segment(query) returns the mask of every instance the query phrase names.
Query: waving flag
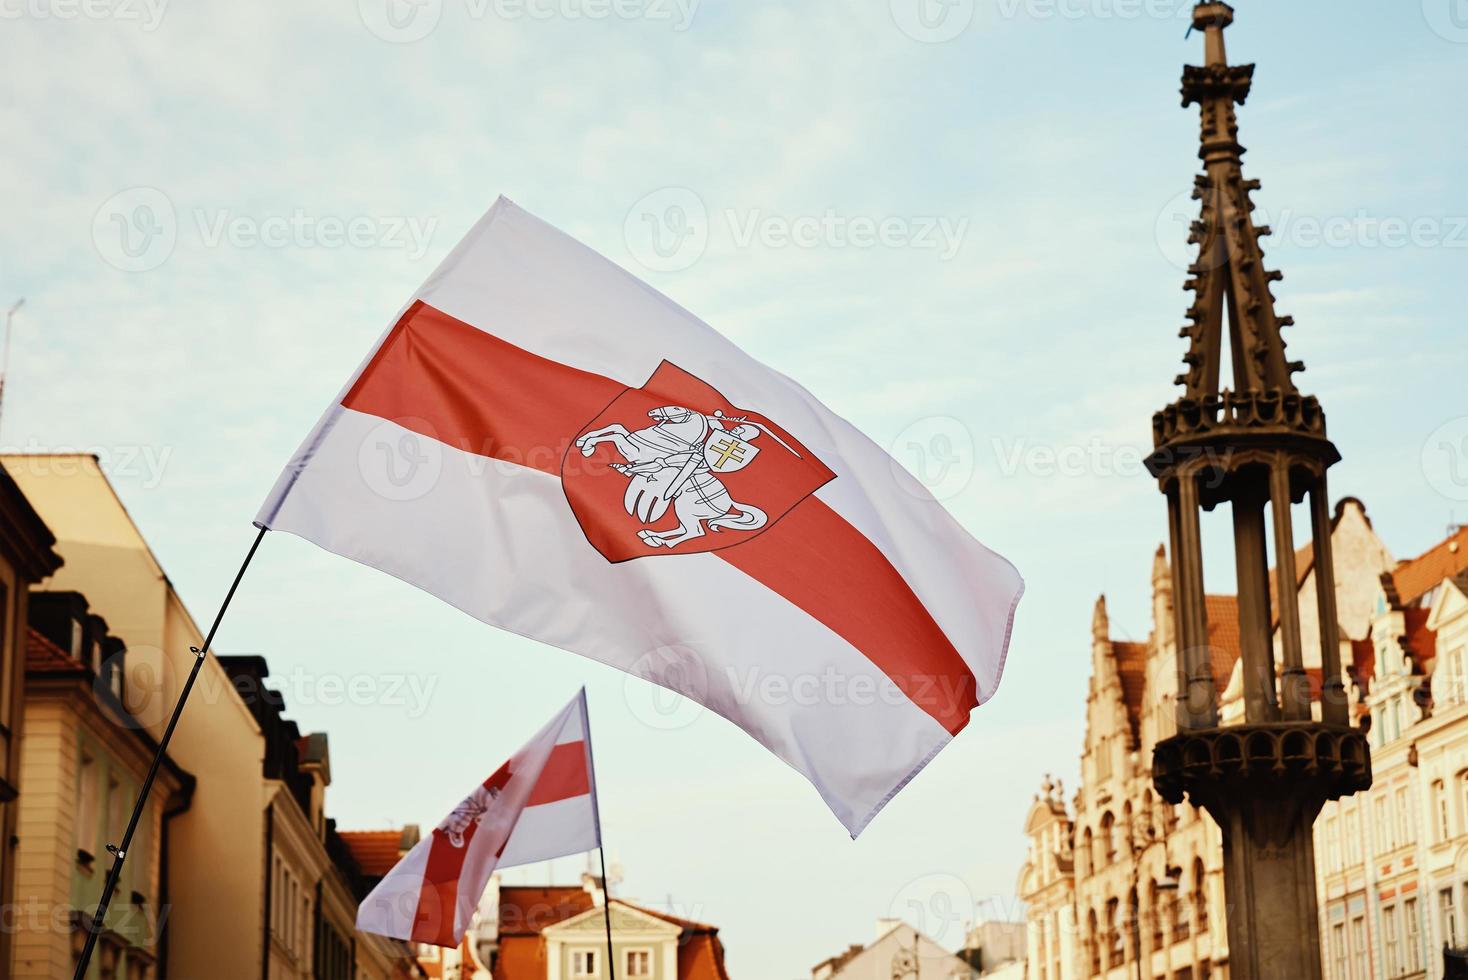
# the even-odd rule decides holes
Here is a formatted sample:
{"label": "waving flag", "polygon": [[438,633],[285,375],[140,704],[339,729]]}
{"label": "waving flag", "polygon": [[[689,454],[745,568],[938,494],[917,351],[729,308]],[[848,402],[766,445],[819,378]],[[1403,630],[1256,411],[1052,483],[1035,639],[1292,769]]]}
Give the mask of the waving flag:
{"label": "waving flag", "polygon": [[584,690],[516,754],[470,794],[429,836],[422,839],[382,880],[358,908],[357,928],[365,932],[447,947],[459,945],[495,869],[538,862],[597,848],[601,841]]}
{"label": "waving flag", "polygon": [[697,318],[586,247],[501,198],[451,253],[393,322],[284,470],[256,520],[411,582],[487,623],[602,661],[685,694],[731,720],[809,778],[853,836],[957,733],[998,686],[1022,581],[1012,565],[978,543],[889,455],[788,378],[760,364]]}

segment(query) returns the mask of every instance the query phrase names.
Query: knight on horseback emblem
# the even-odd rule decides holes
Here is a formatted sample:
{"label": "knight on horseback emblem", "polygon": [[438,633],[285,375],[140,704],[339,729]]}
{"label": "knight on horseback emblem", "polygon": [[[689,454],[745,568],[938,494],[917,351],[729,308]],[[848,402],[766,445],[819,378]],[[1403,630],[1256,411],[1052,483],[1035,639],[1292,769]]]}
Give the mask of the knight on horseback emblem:
{"label": "knight on horseback emblem", "polygon": [[[678,405],[664,405],[646,412],[654,424],[633,431],[618,422],[585,433],[574,441],[583,456],[590,457],[600,443],[612,443],[625,462],[611,464],[613,470],[629,478],[623,506],[645,526],[636,533],[646,546],[674,548],[684,541],[727,529],[756,530],[767,524],[768,514],[755,505],[734,500],[719,475],[739,471],[750,465],[762,450],[752,442],[764,435],[798,458],[801,454],[763,424],[740,417],[728,417],[720,409],[709,415]],[[651,529],[672,505],[678,526],[661,532]]]}
{"label": "knight on horseback emblem", "polygon": [[641,387],[625,389],[567,440],[561,463],[561,480],[568,504],[591,545],[612,563],[660,555],[684,555],[737,548],[767,532],[836,475],[781,423],[759,412],[741,408],[703,380],[665,359]]}

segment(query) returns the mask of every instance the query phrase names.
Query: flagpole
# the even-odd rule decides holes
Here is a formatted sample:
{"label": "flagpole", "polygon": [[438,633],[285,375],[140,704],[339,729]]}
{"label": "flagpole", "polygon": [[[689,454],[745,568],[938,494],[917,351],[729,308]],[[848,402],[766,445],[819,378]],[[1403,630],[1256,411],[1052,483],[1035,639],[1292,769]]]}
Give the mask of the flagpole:
{"label": "flagpole", "polygon": [[605,847],[599,845],[598,850],[600,858],[603,885],[605,921],[609,976],[610,980],[616,980],[615,957],[613,946],[610,903],[610,883],[607,875],[605,855]]}
{"label": "flagpole", "polygon": [[108,843],[107,848],[115,859],[105,881],[102,895],[88,929],[87,939],[78,960],[73,980],[84,980],[98,938],[104,926],[106,913],[119,881],[122,868],[148,797],[182,712],[207,655],[216,632],[244,575],[268,529],[262,526],[247,553],[200,647],[190,647],[196,657],[165,728],[140,791],[120,844]]}
{"label": "flagpole", "polygon": [[582,697],[583,719],[587,748],[589,768],[592,784],[592,801],[601,870],[607,951],[608,974],[609,980],[616,980],[615,959],[611,919],[610,896],[610,883],[607,873],[604,842],[603,843],[599,804],[599,794],[596,784],[596,772],[593,743],[590,726],[588,701],[583,687]]}

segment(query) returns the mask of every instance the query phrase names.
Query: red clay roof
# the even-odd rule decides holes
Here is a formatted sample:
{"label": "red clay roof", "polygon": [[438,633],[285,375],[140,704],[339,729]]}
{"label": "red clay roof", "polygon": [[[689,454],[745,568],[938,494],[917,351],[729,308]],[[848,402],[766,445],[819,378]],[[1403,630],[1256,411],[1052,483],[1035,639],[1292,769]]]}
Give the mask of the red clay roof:
{"label": "red clay roof", "polygon": [[379,831],[340,831],[339,835],[365,876],[385,876],[400,859],[401,830],[383,830]]}
{"label": "red clay roof", "polygon": [[1414,673],[1426,675],[1428,662],[1432,661],[1436,654],[1435,650],[1436,634],[1426,626],[1431,610],[1426,608],[1415,607],[1404,610],[1406,650],[1415,665]]}
{"label": "red clay roof", "polygon": [[595,906],[592,896],[581,886],[508,886],[500,888],[499,907],[499,936],[538,936],[543,929],[585,912]]}
{"label": "red clay roof", "polygon": [[86,673],[88,669],[86,665],[70,656],[67,652],[38,632],[33,628],[29,628],[27,637],[26,666],[27,671]]}
{"label": "red clay roof", "polygon": [[1146,665],[1149,646],[1145,643],[1122,641],[1112,641],[1112,648],[1122,688],[1123,697],[1133,738],[1139,738],[1142,706],[1145,695]]}
{"label": "red clay roof", "polygon": [[[500,889],[499,920],[500,946],[493,974],[494,980],[544,980],[547,974],[545,944],[541,933],[545,928],[595,908],[592,897],[584,888],[573,886],[548,887],[508,886]],[[682,931],[678,944],[678,980],[729,980],[717,927],[684,919],[613,898],[613,903],[678,926]]]}
{"label": "red clay roof", "polygon": [[1418,557],[1400,562],[1392,574],[1399,601],[1403,606],[1410,606],[1445,579],[1453,577],[1468,568],[1468,525],[1465,525]]}
{"label": "red clay roof", "polygon": [[1233,595],[1206,595],[1205,600],[1209,646],[1215,683],[1220,693],[1226,689],[1234,667],[1241,655],[1241,635],[1239,630],[1237,597]]}

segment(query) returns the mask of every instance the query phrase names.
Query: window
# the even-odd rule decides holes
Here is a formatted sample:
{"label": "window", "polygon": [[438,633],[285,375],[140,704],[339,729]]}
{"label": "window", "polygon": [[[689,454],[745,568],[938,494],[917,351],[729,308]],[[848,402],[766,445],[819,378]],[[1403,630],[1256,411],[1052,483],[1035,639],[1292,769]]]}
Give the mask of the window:
{"label": "window", "polygon": [[1193,866],[1193,889],[1192,898],[1197,924],[1197,930],[1201,935],[1209,930],[1209,915],[1206,891],[1206,874],[1204,865],[1201,859],[1195,859]]}
{"label": "window", "polygon": [[1435,841],[1439,843],[1447,841],[1450,837],[1449,805],[1443,780],[1437,780],[1432,785],[1431,790],[1434,819]]}
{"label": "window", "polygon": [[1095,761],[1095,765],[1097,781],[1103,781],[1111,776],[1111,765],[1109,739],[1103,737],[1098,740]]}
{"label": "window", "polygon": [[1394,906],[1383,909],[1383,934],[1385,963],[1387,976],[1395,978],[1401,971],[1401,966],[1398,924],[1398,909]]}
{"label": "window", "polygon": [[1115,823],[1113,815],[1109,811],[1103,815],[1101,823],[1101,832],[1104,860],[1100,863],[1104,866],[1110,866],[1115,862],[1117,855]]}
{"label": "window", "polygon": [[1379,795],[1373,802],[1373,818],[1375,825],[1376,848],[1378,854],[1383,854],[1393,849],[1391,834],[1392,825],[1387,813],[1387,800]]}
{"label": "window", "polygon": [[96,766],[93,758],[84,752],[80,758],[78,770],[76,822],[76,845],[80,858],[84,852],[86,861],[95,855],[98,813],[97,808],[97,793]]}
{"label": "window", "polygon": [[1323,822],[1322,845],[1322,862],[1327,872],[1336,871],[1339,865],[1339,828],[1337,818],[1333,815]]}
{"label": "window", "polygon": [[1395,814],[1397,833],[1396,832],[1398,846],[1404,846],[1411,843],[1415,836],[1412,828],[1410,810],[1410,801],[1407,788],[1398,788],[1395,794]]}
{"label": "window", "polygon": [[1360,820],[1358,807],[1354,803],[1346,809],[1344,822],[1345,844],[1345,857],[1347,866],[1353,866],[1360,863]]}
{"label": "window", "polygon": [[571,976],[579,978],[597,977],[598,973],[598,956],[596,950],[574,950],[571,955]]}
{"label": "window", "polygon": [[1458,924],[1454,902],[1454,893],[1452,888],[1445,888],[1439,892],[1439,904],[1442,936],[1446,944],[1452,948],[1458,948],[1459,944]]}
{"label": "window", "polygon": [[119,844],[124,828],[124,794],[120,783],[116,776],[110,775],[107,782],[106,801],[106,824],[105,831],[108,843]]}
{"label": "window", "polygon": [[647,978],[652,976],[652,955],[650,950],[629,950],[626,952],[625,975],[629,978]]}
{"label": "window", "polygon": [[1366,959],[1366,933],[1364,916],[1357,916],[1351,920],[1350,938],[1351,942],[1351,980],[1370,980]]}
{"label": "window", "polygon": [[1403,902],[1405,968],[1407,973],[1415,973],[1422,970],[1420,922],[1416,897],[1407,899]]}
{"label": "window", "polygon": [[1331,928],[1331,955],[1334,966],[1332,977],[1336,980],[1347,980],[1347,957],[1346,928],[1344,923],[1336,923]]}

